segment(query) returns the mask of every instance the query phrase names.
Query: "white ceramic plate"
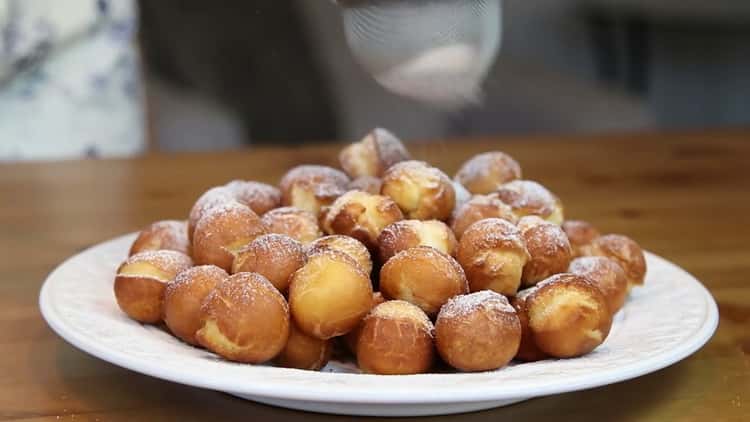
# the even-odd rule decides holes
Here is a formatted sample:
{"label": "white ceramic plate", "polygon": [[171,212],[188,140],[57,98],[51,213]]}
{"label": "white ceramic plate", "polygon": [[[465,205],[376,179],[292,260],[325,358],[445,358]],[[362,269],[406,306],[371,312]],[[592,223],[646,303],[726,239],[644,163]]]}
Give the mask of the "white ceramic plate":
{"label": "white ceramic plate", "polygon": [[95,246],[69,259],[50,274],[40,293],[40,309],[46,321],[59,335],[78,348],[102,359],[137,372],[183,384],[221,391],[259,402],[285,407],[319,412],[356,415],[407,416],[449,414],[492,408],[536,397],[602,386],[647,374],[684,359],[704,345],[715,331],[718,320],[717,307],[709,292],[693,277],[678,267],[652,254],[646,254],[649,268],[645,287],[636,289],[622,311],[616,316],[614,325],[606,342],[591,354],[581,358],[512,365],[494,372],[414,375],[410,376],[380,376],[357,374],[354,365],[338,362],[331,363],[321,372],[239,364],[225,361],[207,351],[185,345],[159,328],[140,324],[129,319],[119,310],[114,297],[112,285],[116,268],[125,257],[135,235],[127,235]]}

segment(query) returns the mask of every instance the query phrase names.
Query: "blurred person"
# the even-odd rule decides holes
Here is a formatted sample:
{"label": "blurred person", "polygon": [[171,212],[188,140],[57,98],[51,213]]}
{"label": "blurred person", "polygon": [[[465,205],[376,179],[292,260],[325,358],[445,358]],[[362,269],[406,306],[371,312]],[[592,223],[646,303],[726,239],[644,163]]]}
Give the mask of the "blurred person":
{"label": "blurred person", "polygon": [[146,148],[143,99],[137,48],[134,42],[137,28],[135,0],[0,0],[0,160],[58,159],[67,158],[132,155]]}

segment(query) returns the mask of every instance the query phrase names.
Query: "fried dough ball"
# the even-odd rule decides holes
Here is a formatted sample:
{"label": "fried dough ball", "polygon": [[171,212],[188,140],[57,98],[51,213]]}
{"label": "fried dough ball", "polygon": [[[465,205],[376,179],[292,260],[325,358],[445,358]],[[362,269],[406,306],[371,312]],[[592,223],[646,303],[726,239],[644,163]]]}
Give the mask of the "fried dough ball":
{"label": "fried dough ball", "polygon": [[544,281],[526,298],[529,326],[536,344],[541,350],[551,356],[559,358],[570,358],[587,354],[604,342],[610,330],[612,322],[612,314],[608,308],[606,299],[598,288],[586,278],[575,274],[564,273],[555,275]]}
{"label": "fried dough ball", "polygon": [[396,202],[406,217],[410,219],[427,220],[435,219],[440,220],[447,220],[451,216],[456,203],[455,192],[452,182],[443,172],[420,161],[405,161],[395,165],[388,169],[383,178],[382,194],[390,197]]}
{"label": "fried dough ball", "polygon": [[628,282],[628,290],[632,289],[632,287],[644,284],[647,266],[643,251],[639,245],[632,239],[623,235],[611,234],[596,238],[591,244],[582,248],[583,254],[587,256],[603,256],[612,259],[619,264],[625,272]]}
{"label": "fried dough ball", "polygon": [[201,195],[194,204],[190,212],[188,220],[188,238],[192,241],[195,229],[199,220],[200,220],[207,211],[215,207],[222,206],[231,203],[239,203],[236,199],[235,192],[225,186],[218,186],[210,189]]}
{"label": "fried dough ball", "polygon": [[499,199],[509,205],[515,214],[520,218],[527,215],[537,215],[550,222],[560,225],[563,221],[563,209],[561,201],[557,197],[544,187],[536,182],[525,180],[515,180],[499,187],[495,193]]}
{"label": "fried dough ball", "polygon": [[294,207],[282,207],[270,211],[263,215],[261,220],[270,233],[284,234],[293,238],[298,241],[306,244],[322,236],[317,217],[312,212]]}
{"label": "fried dough ball", "polygon": [[317,253],[321,250],[334,250],[345,253],[355,260],[363,272],[368,276],[371,274],[373,265],[370,254],[366,246],[361,242],[349,236],[341,235],[330,235],[317,239],[308,246],[307,253],[310,255]]}
{"label": "fried dough ball", "polygon": [[471,291],[492,290],[502,294],[511,296],[515,294],[520,285],[523,268],[529,258],[528,254],[519,230],[510,222],[497,218],[491,218],[478,221],[470,226],[464,233],[459,242],[457,257],[458,261],[466,272]]}
{"label": "fried dough ball", "polygon": [[487,290],[454,297],[442,307],[435,323],[435,341],[438,352],[445,361],[455,368],[464,371],[486,371],[498,369],[508,364],[517,353],[522,335],[520,322],[515,310],[504,296],[492,291]]}
{"label": "fried dough ball", "polygon": [[235,180],[224,185],[233,192],[236,200],[252,209],[256,214],[260,216],[271,210],[280,206],[281,202],[281,193],[278,188],[267,184],[253,181]]}
{"label": "fried dough ball", "polygon": [[350,191],[337,199],[331,206],[324,218],[322,225],[327,234],[339,234],[351,236],[365,244],[370,249],[374,251],[377,247],[377,238],[386,226],[403,219],[403,215],[396,203],[387,196],[375,195],[360,191]]}
{"label": "fried dough ball", "polygon": [[303,332],[292,323],[290,327],[290,332],[288,340],[285,347],[276,358],[275,361],[279,366],[306,370],[319,370],[327,364],[331,357],[333,347],[332,340],[322,340],[308,335]]}
{"label": "fried dough ball", "polygon": [[177,274],[173,282],[168,284],[164,293],[163,310],[164,321],[172,334],[189,344],[195,345],[199,344],[194,334],[201,328],[201,305],[210,292],[221,282],[229,276],[225,271],[218,267],[210,265],[189,268]]}
{"label": "fried dough ball", "polygon": [[206,298],[201,309],[202,326],[196,333],[197,340],[203,347],[229,360],[248,363],[263,363],[275,357],[286,345],[290,329],[290,319],[288,305],[281,293],[263,276],[253,273],[238,273],[227,278],[219,283]]}
{"label": "fried dough ball", "polygon": [[339,170],[330,167],[315,165],[300,165],[289,170],[280,181],[280,188],[282,196],[282,205],[291,206],[312,212],[316,217],[320,215],[322,209],[328,206],[337,198],[345,192],[350,181],[348,176]]}
{"label": "fried dough ball", "polygon": [[129,257],[140,252],[151,250],[172,250],[188,254],[190,253],[190,242],[188,238],[187,224],[185,221],[169,220],[164,220],[153,223],[141,231],[129,250]]}
{"label": "fried dough ball", "polygon": [[405,301],[389,301],[377,306],[365,317],[357,345],[357,358],[360,369],[367,373],[387,375],[396,375],[417,374],[427,372],[432,366],[434,361],[433,324],[421,309]]}
{"label": "fried dough ball", "polygon": [[114,283],[114,293],[118,304],[122,311],[133,319],[145,323],[156,323],[162,320],[162,308],[164,292],[167,284],[171,283],[176,275],[182,271],[193,266],[190,257],[180,252],[168,250],[161,250],[157,251],[144,251],[130,257],[118,267]]}
{"label": "fried dough ball", "polygon": [[307,263],[292,275],[289,293],[289,301],[292,315],[298,327],[308,335],[324,340],[347,333],[356,327],[362,318],[372,307],[372,286],[369,278],[349,255],[333,250],[321,250],[320,252],[309,256]]}
{"label": "fried dough ball", "polygon": [[454,178],[474,194],[487,194],[493,192],[503,184],[521,178],[521,168],[517,161],[503,152],[495,151],[478,154],[463,164]]}
{"label": "fried dough ball", "polygon": [[278,189],[272,186],[259,182],[235,180],[230,182],[225,185],[216,187],[210,189],[200,196],[191,209],[188,221],[188,236],[191,241],[196,226],[198,222],[206,212],[212,208],[219,206],[223,206],[229,203],[236,202],[247,206],[259,216],[270,210],[279,206],[281,195]]}
{"label": "fried dough ball", "polygon": [[430,246],[448,255],[455,256],[457,247],[457,241],[451,229],[444,223],[438,220],[402,220],[388,226],[383,230],[378,238],[379,249],[381,262],[387,262],[391,257],[404,250],[419,246]]}
{"label": "fried dough ball", "polygon": [[537,216],[527,216],[520,219],[518,226],[530,257],[523,270],[522,281],[523,286],[532,286],[552,275],[566,272],[572,258],[572,251],[566,235],[558,225],[548,222]]}
{"label": "fried dough ball", "polygon": [[588,278],[591,281],[599,288],[607,301],[610,312],[615,313],[621,309],[626,299],[628,291],[628,283],[625,273],[617,262],[609,258],[593,256],[595,257],[581,257],[572,261],[569,267],[568,272]]}
{"label": "fried dough ball", "polygon": [[387,130],[376,128],[364,137],[360,142],[350,144],[340,152],[339,159],[341,166],[350,177],[355,178],[366,176],[382,176],[385,171],[396,163],[410,159],[410,155],[400,140]]}
{"label": "fried dough ball", "polygon": [[380,272],[380,290],[386,298],[402,300],[409,302],[419,307],[429,316],[437,315],[441,307],[451,298],[460,294],[468,293],[469,287],[464,271],[455,259],[429,246],[419,246],[400,252],[388,260]]}
{"label": "fried dough ball", "polygon": [[573,254],[573,257],[578,257],[583,256],[582,248],[591,244],[592,241],[602,234],[591,224],[585,221],[577,220],[566,220],[561,227],[565,232],[570,242]]}
{"label": "fried dough ball", "polygon": [[476,195],[457,209],[453,216],[451,223],[451,227],[454,232],[456,237],[460,239],[464,232],[473,224],[478,221],[489,218],[498,218],[506,220],[514,224],[518,222],[518,217],[514,214],[510,206],[501,201],[495,194],[488,195]]}
{"label": "fried dough ball", "polygon": [[527,362],[532,362],[547,359],[549,356],[541,350],[535,343],[533,335],[529,326],[529,320],[526,300],[531,293],[537,288],[535,286],[527,289],[519,291],[514,297],[510,298],[510,303],[516,310],[519,320],[522,334],[520,344],[515,359]]}
{"label": "fried dough ball", "polygon": [[231,202],[223,205],[214,207],[206,211],[198,222],[194,233],[192,247],[193,257],[197,265],[211,264],[218,266],[226,271],[230,271],[235,255],[239,250],[259,236],[266,233],[266,229],[258,216],[247,206],[235,202]]}
{"label": "fried dough ball", "polygon": [[235,257],[232,268],[232,273],[249,272],[258,273],[270,281],[282,294],[288,290],[291,275],[304,265],[306,261],[306,256],[303,245],[289,236],[277,234],[266,234],[258,237],[239,251]]}
{"label": "fried dough ball", "polygon": [[379,195],[382,187],[382,179],[376,177],[368,176],[363,176],[355,179],[350,182],[348,186],[348,190],[358,190],[366,192],[375,195]]}
{"label": "fried dough ball", "polygon": [[[361,331],[362,323],[360,323],[357,327],[348,333],[343,337],[345,343],[348,349],[356,356],[357,350],[357,345]],[[373,292],[372,308],[373,308],[387,301],[383,295],[379,292]]]}

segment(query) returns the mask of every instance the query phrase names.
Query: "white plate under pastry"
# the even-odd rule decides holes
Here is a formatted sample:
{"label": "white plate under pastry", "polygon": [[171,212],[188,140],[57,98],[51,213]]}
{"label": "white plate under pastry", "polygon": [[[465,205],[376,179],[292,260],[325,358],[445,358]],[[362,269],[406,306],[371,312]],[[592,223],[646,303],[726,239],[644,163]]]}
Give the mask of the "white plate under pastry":
{"label": "white plate under pastry", "polygon": [[532,398],[603,386],[654,372],[688,357],[708,341],[717,327],[718,311],[712,296],[694,277],[673,264],[647,252],[648,273],[645,286],[635,290],[617,317],[607,341],[589,355],[580,358],[511,365],[498,371],[479,373],[452,373],[398,376],[360,375],[350,363],[332,362],[321,372],[230,363],[207,351],[186,345],[159,328],[138,323],[125,316],[116,305],[112,286],[116,268],[126,256],[135,235],[131,234],[99,244],[68,259],[50,274],[40,293],[40,308],[45,320],[59,335],[76,347],[101,359],[137,372],[175,382],[224,392],[258,402],[289,408],[335,414],[391,416],[409,416],[451,414],[499,407]]}

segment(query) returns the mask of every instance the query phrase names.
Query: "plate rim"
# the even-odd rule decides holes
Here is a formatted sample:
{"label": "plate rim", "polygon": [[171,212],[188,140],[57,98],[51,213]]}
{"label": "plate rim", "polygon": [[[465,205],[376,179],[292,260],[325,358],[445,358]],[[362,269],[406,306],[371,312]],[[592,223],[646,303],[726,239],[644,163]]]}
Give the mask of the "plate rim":
{"label": "plate rim", "polygon": [[[481,390],[469,388],[460,388],[453,391],[410,391],[405,395],[402,389],[378,390],[376,395],[371,391],[367,394],[356,391],[346,391],[342,394],[333,395],[325,389],[292,387],[281,392],[276,384],[266,385],[262,383],[225,379],[218,380],[208,377],[196,377],[187,372],[175,371],[120,351],[104,347],[68,326],[56,317],[50,294],[51,282],[59,271],[74,259],[104,245],[124,240],[136,234],[130,233],[95,244],[67,258],[48,274],[39,293],[39,306],[43,318],[53,331],[67,342],[82,351],[104,361],[138,373],[190,386],[232,393],[285,400],[342,403],[401,404],[480,402],[545,396],[594,388],[629,380],[658,371],[681,361],[696,352],[708,342],[716,331],[719,321],[718,307],[711,293],[699,280],[677,265],[655,254],[645,251],[649,258],[657,260],[680,272],[696,285],[706,307],[706,318],[692,336],[670,350],[614,370],[599,371],[595,374],[564,379],[539,386],[523,386],[512,391],[491,389]],[[318,372],[321,377],[386,377],[381,375],[353,374]],[[447,374],[430,374],[391,376],[396,378],[449,377],[468,374],[462,373]],[[277,368],[282,371],[309,372],[290,368]]]}

